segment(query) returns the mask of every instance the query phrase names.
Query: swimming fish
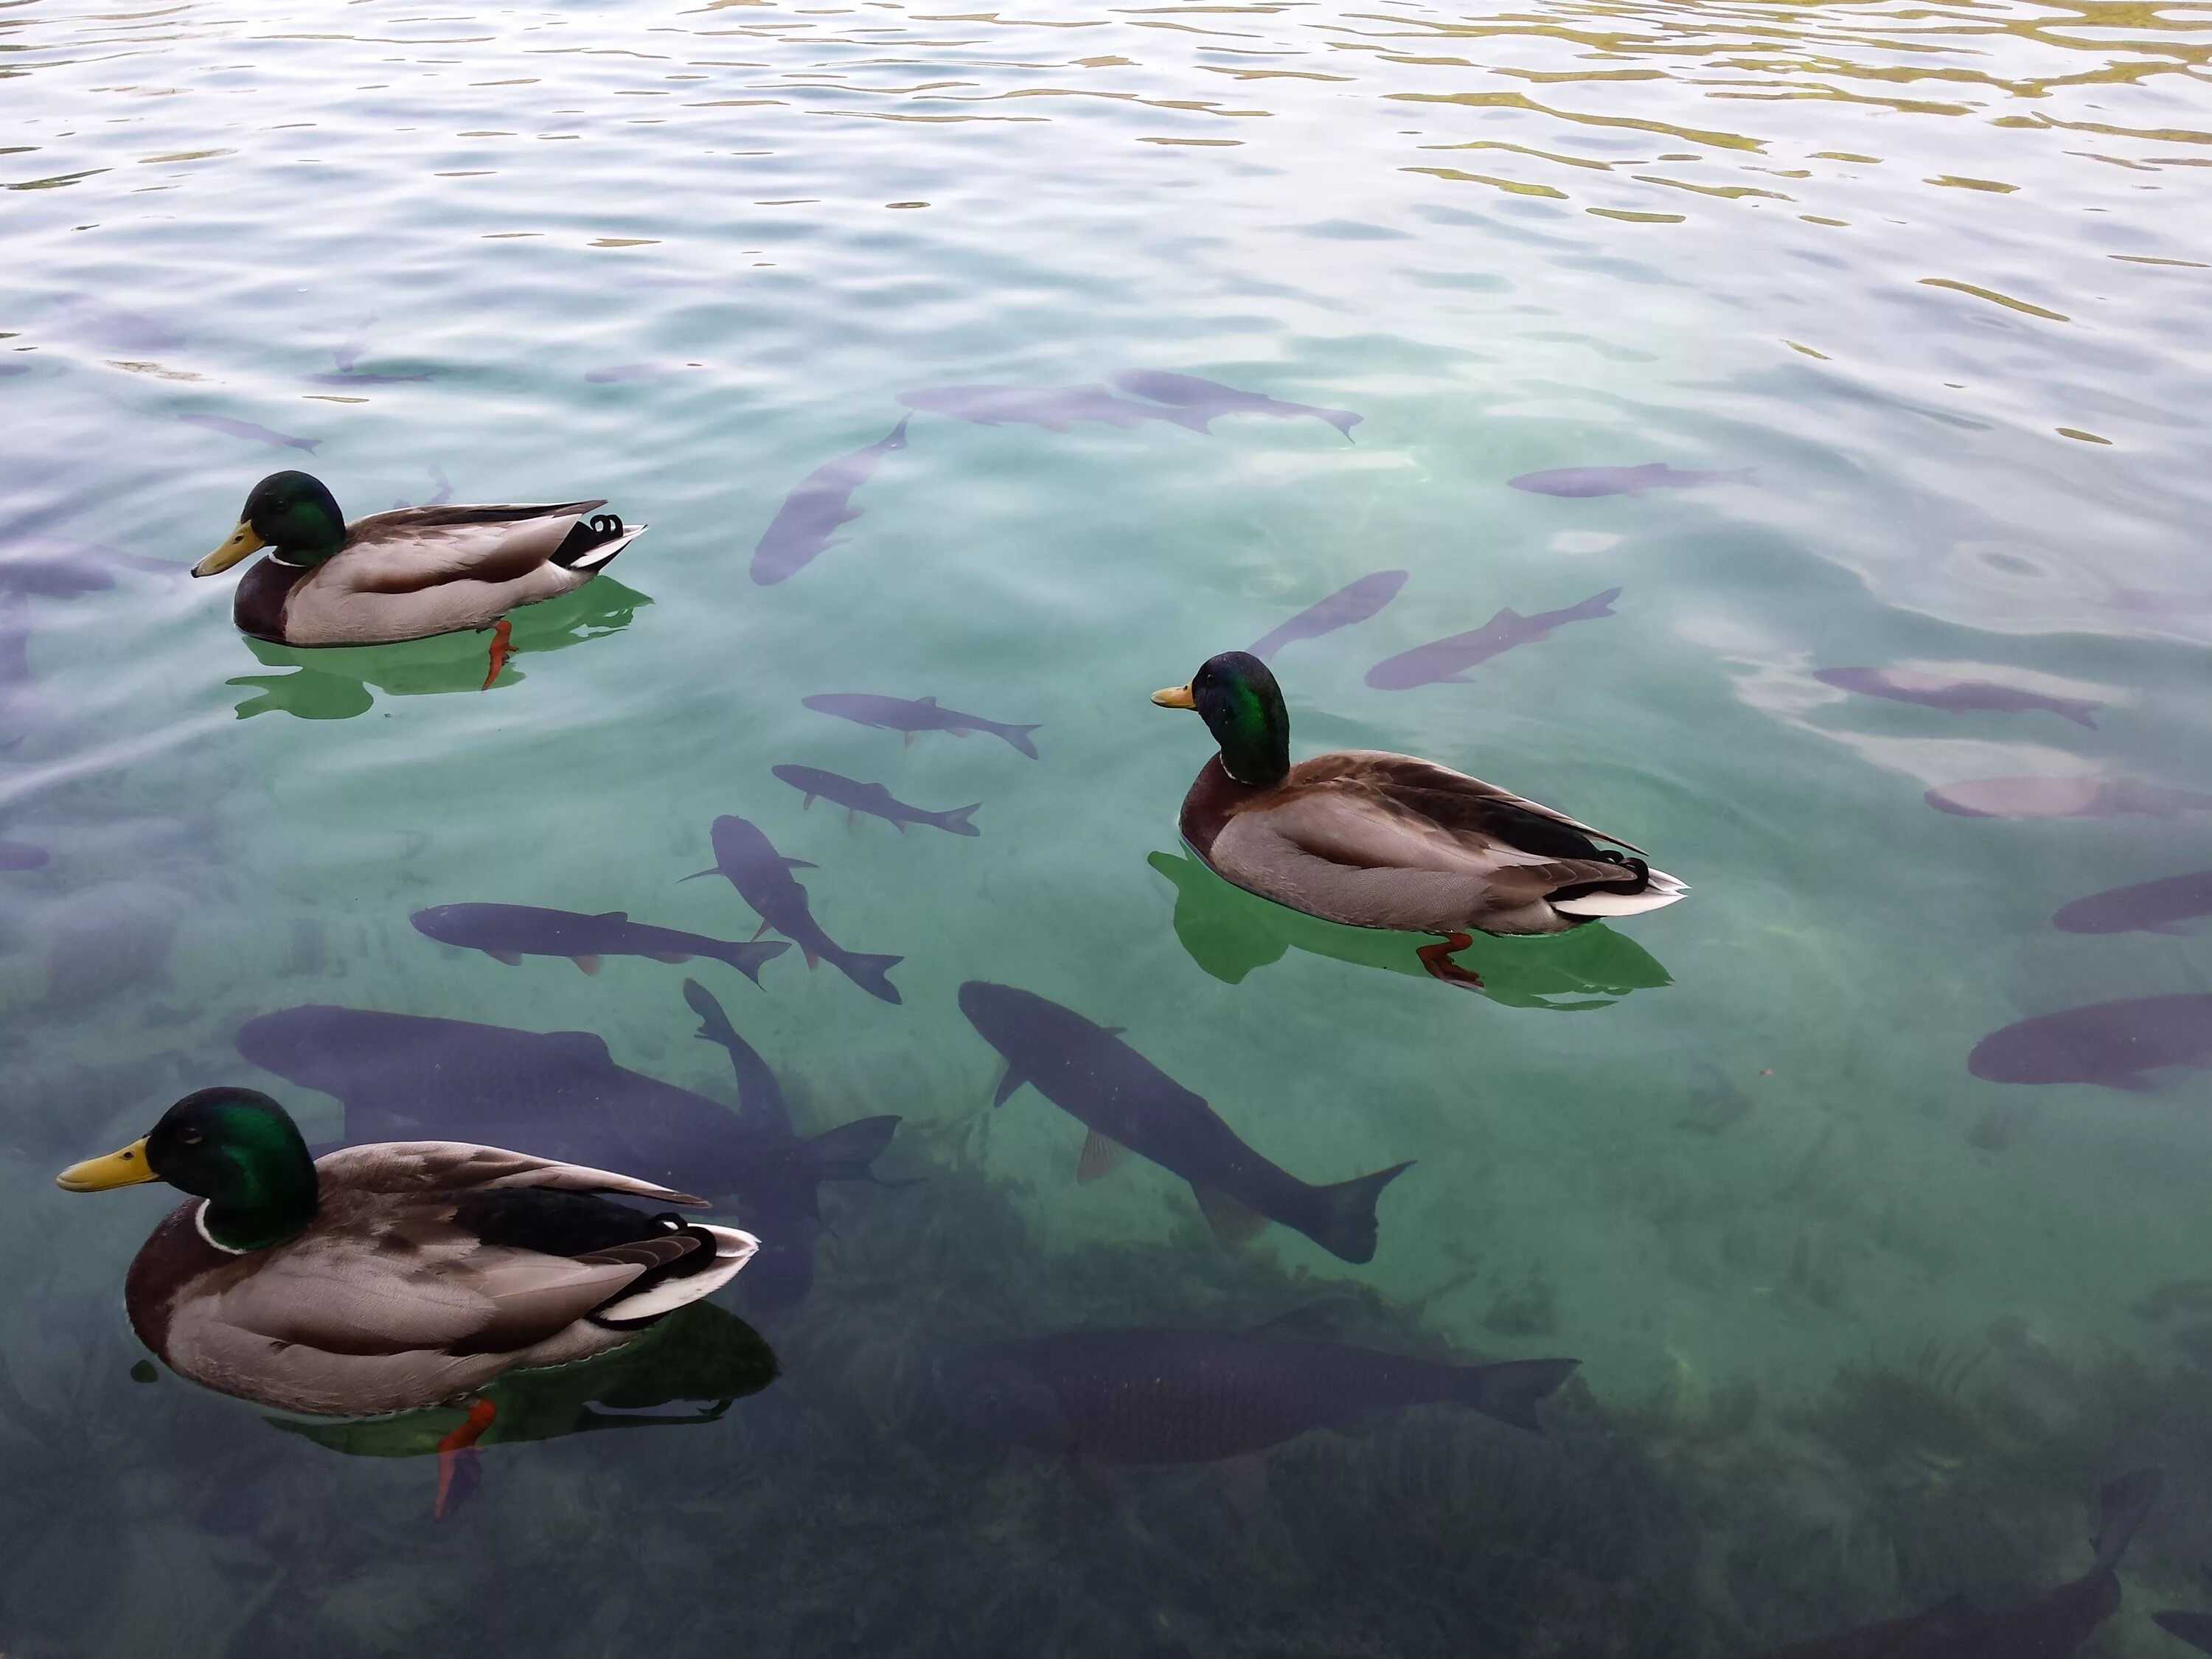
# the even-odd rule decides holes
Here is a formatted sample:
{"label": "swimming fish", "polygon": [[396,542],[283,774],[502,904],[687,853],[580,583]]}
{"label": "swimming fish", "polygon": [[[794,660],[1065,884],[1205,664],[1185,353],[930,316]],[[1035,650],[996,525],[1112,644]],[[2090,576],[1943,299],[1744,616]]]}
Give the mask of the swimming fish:
{"label": "swimming fish", "polygon": [[332,349],[331,356],[336,368],[341,371],[350,371],[368,349],[369,331],[380,319],[378,313],[371,313],[363,318],[356,326],[354,332]]}
{"label": "swimming fish", "polygon": [[762,536],[752,555],[750,575],[757,585],[775,585],[805,567],[822,553],[847,539],[832,534],[841,526],[861,515],[863,509],[851,505],[851,495],[871,477],[884,455],[907,447],[908,416],[878,441],[839,457],[815,469],[791,489]]}
{"label": "swimming fish", "polygon": [[2072,933],[2098,934],[2139,931],[2172,933],[2178,931],[2173,923],[2212,915],[2212,871],[2203,871],[2106,890],[2063,906],[2052,917],[2055,927]]}
{"label": "swimming fish", "polygon": [[1978,1609],[1957,1596],[1921,1613],[1771,1651],[1763,1659],[2070,1659],[2118,1606],[2122,1596],[2116,1566],[2156,1497],[2160,1485],[2160,1471],[2149,1468],[2120,1477],[2101,1489],[2094,1565],[2083,1576],[2039,1595],[1990,1609]]}
{"label": "swimming fish", "polygon": [[2020,1021],[1983,1037],[1969,1055],[1968,1070],[1978,1078],[1996,1082],[2026,1084],[2080,1082],[2133,1091],[2147,1091],[2157,1086],[2146,1073],[2166,1066],[2212,1069],[2212,994],[2189,993],[2126,999],[2064,1010]]}
{"label": "swimming fish", "polygon": [[1089,1129],[1078,1171],[1079,1182],[1097,1179],[1133,1152],[1189,1182],[1209,1224],[1222,1238],[1249,1237],[1271,1218],[1293,1228],[1342,1260],[1361,1264],[1372,1260],[1377,1243],[1376,1200],[1383,1188],[1410,1166],[1410,1161],[1346,1182],[1316,1187],[1291,1176],[1244,1144],[1203,1098],[1179,1085],[1121,1040],[1117,1029],[1098,1026],[1070,1009],[1017,988],[971,980],[958,990],[959,1006],[980,1034],[1008,1063],[993,1104],[1000,1105],[1023,1084],[1030,1084]]}
{"label": "swimming fish", "polygon": [[1188,408],[1209,421],[1218,415],[1250,412],[1284,419],[1312,416],[1336,428],[1350,441],[1352,427],[1364,419],[1358,413],[1284,401],[1187,374],[1136,369],[1108,375],[1108,382],[1120,391],[1164,404]]}
{"label": "swimming fish", "polygon": [[1923,799],[1938,810],[1958,816],[2031,819],[2106,817],[2135,814],[2171,817],[2181,811],[2212,809],[2212,794],[2174,788],[2130,776],[2019,776],[1968,780],[1927,790]]}
{"label": "swimming fish", "polygon": [[787,859],[777,853],[761,830],[743,817],[726,816],[716,818],[711,831],[716,866],[682,879],[722,875],[763,920],[762,932],[772,927],[800,947],[810,969],[826,959],[867,993],[893,1005],[901,1002],[900,994],[888,978],[888,969],[903,959],[901,956],[850,953],[834,943],[811,915],[806,890],[789,872],[793,868],[817,868],[809,861]]}
{"label": "swimming fish", "polygon": [[583,377],[589,383],[604,384],[665,379],[705,366],[700,362],[646,362],[593,368],[586,372]]}
{"label": "swimming fish", "polygon": [[817,769],[785,763],[770,769],[775,776],[803,792],[803,810],[818,797],[847,808],[849,816],[863,812],[883,818],[902,830],[909,823],[930,825],[959,836],[977,836],[981,833],[969,820],[981,803],[942,811],[928,811],[896,799],[881,782],[863,782]]}
{"label": "swimming fish", "polygon": [[943,731],[961,737],[975,731],[997,736],[1032,760],[1040,757],[1028,734],[1040,728],[1038,724],[1009,725],[940,707],[933,696],[914,700],[865,694],[823,694],[801,699],[803,707],[866,726],[904,732],[908,744],[916,732]]}
{"label": "swimming fish", "polygon": [[284,434],[257,423],[212,414],[189,414],[179,417],[183,422],[244,440],[258,441],[273,446],[290,447],[311,453],[316,449],[320,441]]}
{"label": "swimming fish", "polygon": [[30,843],[0,839],[0,871],[17,872],[41,868],[49,862],[49,855],[46,849]]}
{"label": "swimming fish", "polygon": [[994,385],[972,385],[927,388],[897,394],[897,401],[911,408],[987,425],[1030,423],[1055,433],[1065,433],[1076,422],[1098,422],[1128,430],[1149,421],[1164,421],[1205,433],[1209,417],[1195,410],[1162,409],[1116,398],[1102,385],[1081,384],[1049,387]]}
{"label": "swimming fish", "polygon": [[733,1113],[717,1101],[616,1065],[601,1037],[582,1031],[532,1032],[468,1022],[311,1004],[258,1016],[240,1028],[235,1044],[243,1058],[299,1085],[333,1096],[345,1107],[343,1144],[434,1138],[498,1146],[658,1180],[684,1179],[694,1191],[728,1200],[751,1222],[757,1212],[811,1215],[821,1182],[869,1179],[868,1165],[890,1140],[896,1117],[860,1119],[806,1139],[758,1112]]}
{"label": "swimming fish", "polygon": [[682,985],[685,1002],[702,1022],[695,1036],[723,1048],[729,1056],[739,1092],[739,1115],[763,1129],[790,1132],[793,1121],[779,1081],[765,1060],[735,1030],[720,1003],[697,981],[687,978]]}
{"label": "swimming fish", "polygon": [[434,377],[430,372],[404,374],[346,371],[337,373],[318,373],[298,377],[302,383],[337,386],[378,386],[428,381]]}
{"label": "swimming fish", "polygon": [[1285,644],[1319,636],[1370,618],[1391,602],[1408,578],[1408,573],[1399,569],[1370,573],[1338,590],[1276,627],[1249,647],[1249,654],[1266,659]]}
{"label": "swimming fish", "polygon": [[951,1357],[937,1379],[945,1403],[970,1428],[1042,1452],[1112,1464],[1182,1464],[1214,1462],[1273,1447],[1316,1428],[1350,1433],[1382,1412],[1432,1402],[1461,1405],[1530,1432],[1541,1432],[1535,1407],[1573,1373],[1575,1359],[1540,1359],[1472,1366],[1451,1364],[1351,1346],[1313,1330],[1310,1316],[1296,1316],[1244,1331],[1153,1327],[1084,1329],[974,1348]]}
{"label": "swimming fish", "polygon": [[185,343],[185,337],[164,321],[86,294],[67,295],[56,308],[64,322],[65,330],[102,350],[149,352],[172,350]]}
{"label": "swimming fish", "polygon": [[0,595],[70,598],[114,587],[113,577],[101,567],[106,550],[92,544],[39,537],[0,544]]}
{"label": "swimming fish", "polygon": [[1516,647],[1546,640],[1553,628],[1565,623],[1614,616],[1610,605],[1623,591],[1617,586],[1571,607],[1523,617],[1510,608],[1502,610],[1480,629],[1419,646],[1376,665],[1365,675],[1365,684],[1374,689],[1397,690],[1463,679],[1464,672]]}
{"label": "swimming fish", "polygon": [[441,942],[481,951],[510,965],[519,965],[524,955],[568,957],[587,974],[597,974],[603,957],[639,955],[667,963],[682,963],[697,956],[724,961],[758,984],[760,966],[789,948],[781,941],[738,943],[630,921],[622,911],[588,915],[532,906],[495,903],[463,903],[431,907],[414,913],[410,921],[418,932]]}
{"label": "swimming fish", "polygon": [[2092,700],[2053,697],[1984,680],[1939,680],[1921,684],[1900,678],[1893,670],[1863,667],[1839,667],[1814,671],[1814,679],[1844,690],[1956,713],[2050,711],[2091,730],[2097,730],[2094,712],[2105,706]]}
{"label": "swimming fish", "polygon": [[1622,467],[1579,467],[1540,471],[1509,479],[1509,487],[1555,496],[1579,498],[1624,494],[1639,495],[1646,489],[1686,488],[1715,483],[1753,483],[1756,467],[1713,471],[1681,471],[1662,462]]}

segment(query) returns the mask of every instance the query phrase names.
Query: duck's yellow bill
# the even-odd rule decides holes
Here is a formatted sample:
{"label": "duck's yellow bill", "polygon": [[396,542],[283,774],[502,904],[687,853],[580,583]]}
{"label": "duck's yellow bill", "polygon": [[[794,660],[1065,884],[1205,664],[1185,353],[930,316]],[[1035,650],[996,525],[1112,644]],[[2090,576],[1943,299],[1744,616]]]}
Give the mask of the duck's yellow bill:
{"label": "duck's yellow bill", "polygon": [[62,1171],[56,1178],[58,1188],[70,1192],[93,1192],[155,1181],[159,1178],[149,1165],[144,1137],[127,1146],[106,1156],[80,1162]]}
{"label": "duck's yellow bill", "polygon": [[192,568],[192,576],[200,577],[217,574],[231,568],[268,544],[246,522],[240,521],[222,545],[206,556]]}
{"label": "duck's yellow bill", "polygon": [[1157,706],[1190,710],[1197,706],[1188,684],[1181,686],[1164,688],[1152,694],[1151,700]]}

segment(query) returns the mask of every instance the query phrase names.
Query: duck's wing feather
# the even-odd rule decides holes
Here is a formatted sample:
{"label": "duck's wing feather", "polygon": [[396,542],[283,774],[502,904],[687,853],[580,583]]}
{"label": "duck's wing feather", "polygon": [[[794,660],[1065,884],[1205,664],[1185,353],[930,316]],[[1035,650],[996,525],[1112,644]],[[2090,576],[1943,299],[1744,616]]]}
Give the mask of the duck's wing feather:
{"label": "duck's wing feather", "polygon": [[333,1152],[315,1161],[318,1174],[325,1189],[391,1194],[456,1193],[474,1189],[544,1188],[583,1192],[621,1194],[669,1204],[703,1207],[706,1200],[637,1177],[500,1149],[453,1141],[378,1142]]}
{"label": "duck's wing feather", "polygon": [[1309,786],[1322,797],[1334,796],[1365,810],[1358,815],[1371,826],[1387,821],[1425,836],[1434,835],[1492,854],[1498,850],[1522,854],[1514,863],[1541,859],[1586,859],[1595,850],[1589,842],[1602,840],[1640,854],[1643,848],[1541,804],[1433,762],[1382,751],[1352,751],[1321,756],[1292,768],[1288,787]]}
{"label": "duck's wing feather", "polygon": [[601,499],[556,504],[448,506],[402,509],[363,518],[349,526],[346,544],[323,573],[343,577],[344,586],[356,592],[404,594],[461,580],[499,583],[517,580],[548,563],[580,515],[606,504]]}

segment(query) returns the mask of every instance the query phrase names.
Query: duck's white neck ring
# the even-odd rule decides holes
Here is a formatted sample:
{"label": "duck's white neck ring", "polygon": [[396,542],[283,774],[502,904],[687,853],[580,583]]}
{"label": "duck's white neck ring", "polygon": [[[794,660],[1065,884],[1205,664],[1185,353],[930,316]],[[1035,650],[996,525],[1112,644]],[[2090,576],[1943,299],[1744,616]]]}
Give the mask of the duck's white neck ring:
{"label": "duck's white neck ring", "polygon": [[210,1246],[228,1255],[237,1256],[249,1252],[225,1245],[213,1237],[207,1225],[205,1217],[210,1200],[203,1200],[192,1212],[194,1227],[198,1235]]}

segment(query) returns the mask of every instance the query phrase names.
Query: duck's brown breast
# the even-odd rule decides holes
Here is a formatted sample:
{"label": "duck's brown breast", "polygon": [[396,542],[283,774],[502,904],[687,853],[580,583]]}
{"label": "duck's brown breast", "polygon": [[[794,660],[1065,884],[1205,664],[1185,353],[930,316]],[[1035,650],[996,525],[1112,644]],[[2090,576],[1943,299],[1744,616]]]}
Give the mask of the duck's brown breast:
{"label": "duck's brown breast", "polygon": [[1179,815],[1179,830],[1183,839],[1202,859],[1211,863],[1212,845],[1229,819],[1271,792],[1238,782],[1229,775],[1218,754],[1206,763],[1187,793]]}
{"label": "duck's brown breast", "polygon": [[235,625],[246,635],[275,642],[284,642],[283,616],[285,602],[295,586],[309,574],[310,567],[293,565],[272,557],[262,559],[247,569],[234,595],[234,615]]}
{"label": "duck's brown breast", "polygon": [[131,1265],[125,1281],[125,1308],[134,1330],[148,1348],[166,1358],[166,1345],[170,1322],[178,1298],[207,1275],[235,1267],[239,1277],[250,1271],[258,1252],[240,1257],[217,1249],[200,1235],[193,1217],[202,1200],[193,1197],[173,1210],[150,1235]]}

